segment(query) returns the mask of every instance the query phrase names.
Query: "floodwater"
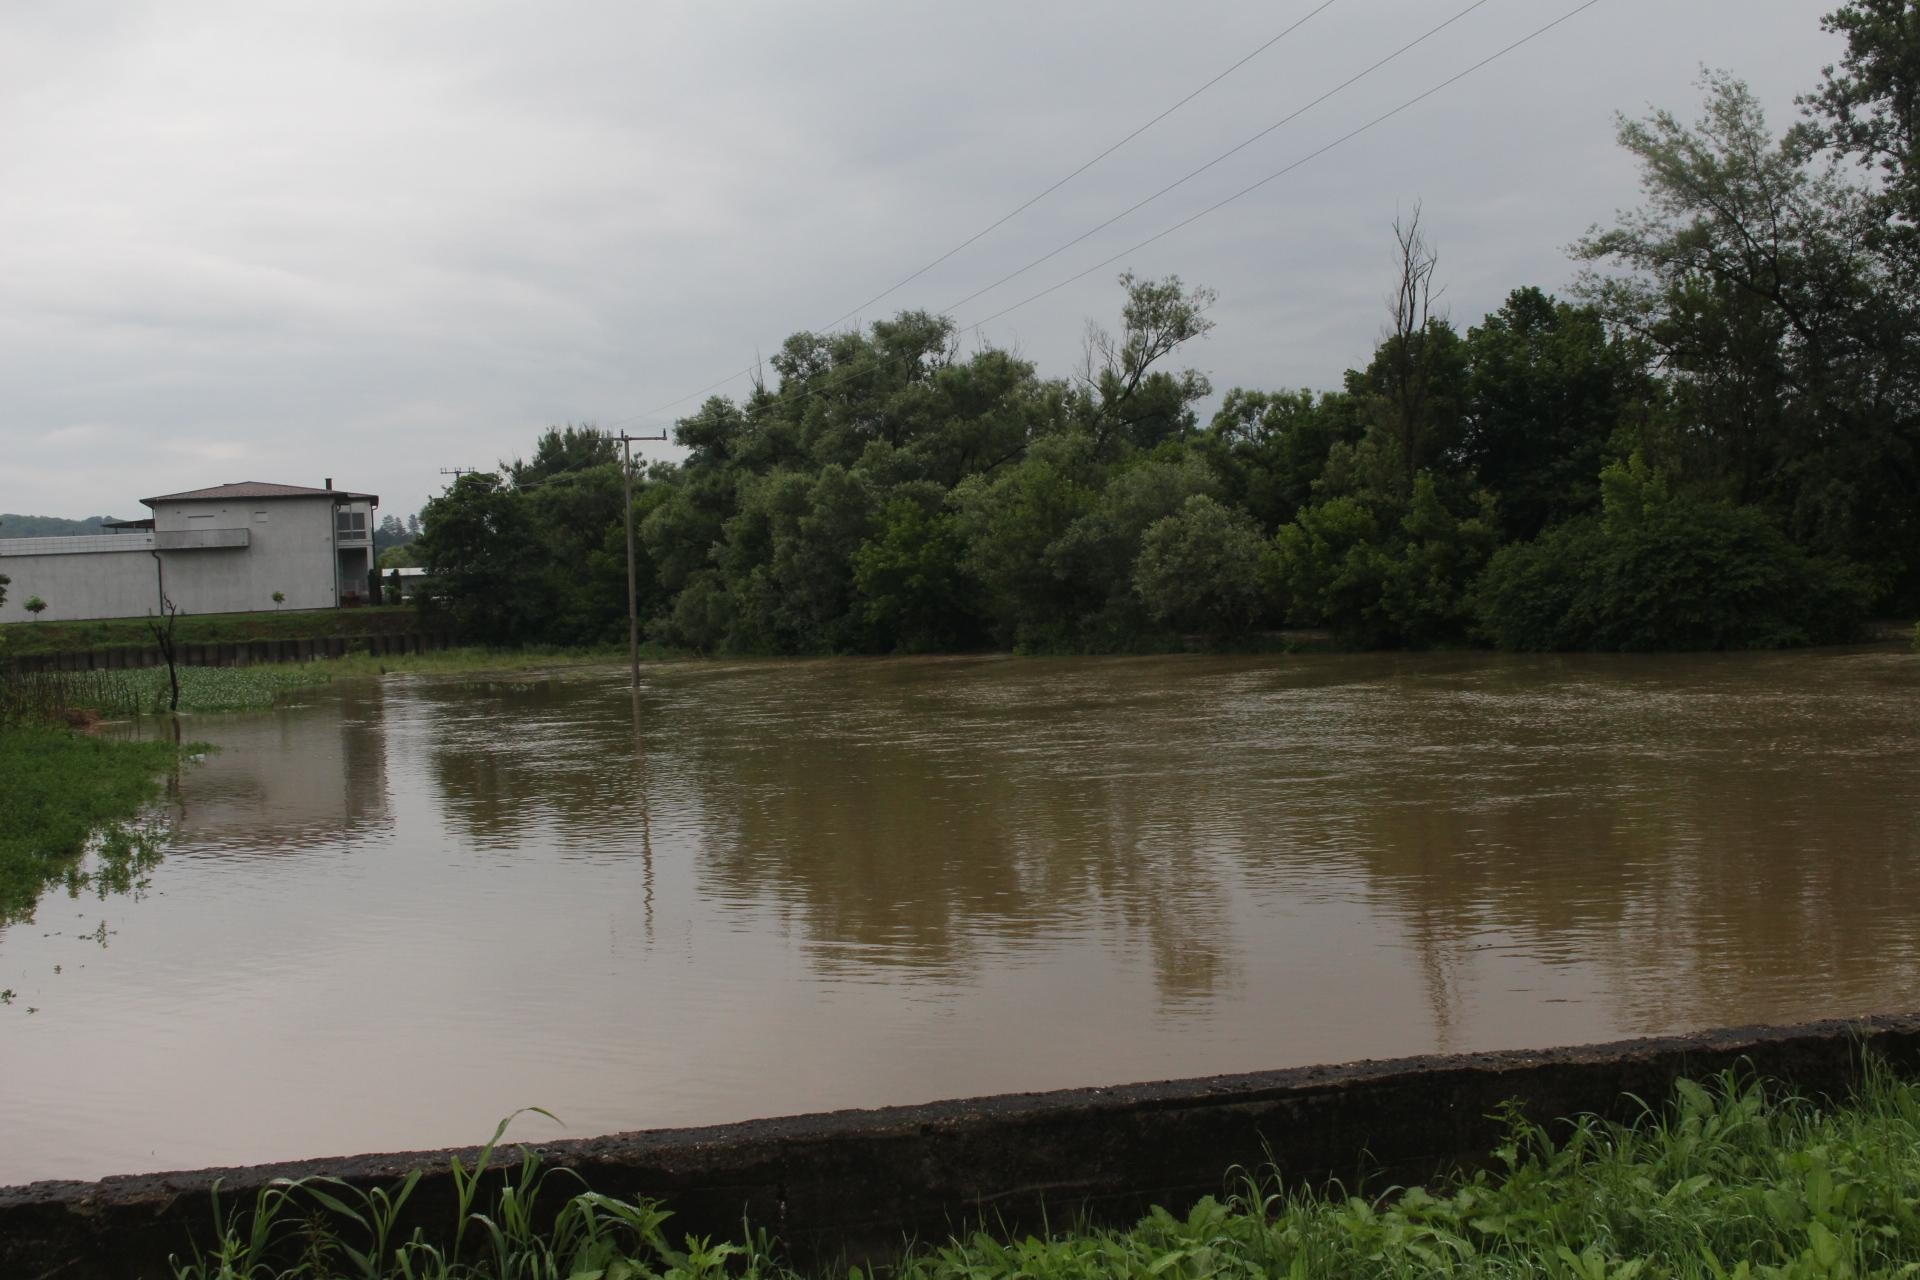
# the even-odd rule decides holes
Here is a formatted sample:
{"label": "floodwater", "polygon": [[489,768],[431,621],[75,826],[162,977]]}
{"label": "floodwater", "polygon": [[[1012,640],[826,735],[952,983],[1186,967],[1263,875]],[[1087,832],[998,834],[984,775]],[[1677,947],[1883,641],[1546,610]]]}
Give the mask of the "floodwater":
{"label": "floodwater", "polygon": [[187,721],[186,733],[221,749],[180,776],[167,858],[132,897],[45,897],[34,921],[1,930],[0,1183],[476,1142],[516,1107],[544,1106],[567,1125],[524,1116],[512,1133],[533,1138],[1446,1050],[1552,1045],[1718,1025],[1920,1007],[1920,657],[1888,649],[1755,656],[1504,658],[1481,655],[1050,660],[993,658],[657,665],[633,696],[620,669],[480,681],[404,676],[340,686],[301,708]]}

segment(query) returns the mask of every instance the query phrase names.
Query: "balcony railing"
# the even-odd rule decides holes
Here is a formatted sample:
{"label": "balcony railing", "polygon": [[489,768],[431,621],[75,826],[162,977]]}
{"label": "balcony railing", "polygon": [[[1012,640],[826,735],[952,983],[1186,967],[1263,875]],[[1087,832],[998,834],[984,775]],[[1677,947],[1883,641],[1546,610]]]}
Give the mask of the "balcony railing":
{"label": "balcony railing", "polygon": [[155,546],[152,533],[128,533],[123,534],[79,535],[0,539],[0,557],[145,551]]}

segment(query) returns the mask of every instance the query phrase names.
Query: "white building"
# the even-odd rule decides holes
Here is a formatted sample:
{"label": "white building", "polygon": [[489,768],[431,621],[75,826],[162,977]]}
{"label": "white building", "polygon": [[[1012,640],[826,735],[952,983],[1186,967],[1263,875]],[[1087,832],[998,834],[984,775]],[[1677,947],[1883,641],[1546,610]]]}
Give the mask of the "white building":
{"label": "white building", "polygon": [[28,619],[25,602],[35,596],[47,603],[41,619],[83,619],[159,615],[167,600],[187,615],[327,607],[368,602],[376,495],[336,490],[330,478],[322,489],[247,481],[140,500],[153,511],[150,519],[119,522],[111,533],[70,537],[0,539],[0,574],[12,579],[0,608],[0,623]]}

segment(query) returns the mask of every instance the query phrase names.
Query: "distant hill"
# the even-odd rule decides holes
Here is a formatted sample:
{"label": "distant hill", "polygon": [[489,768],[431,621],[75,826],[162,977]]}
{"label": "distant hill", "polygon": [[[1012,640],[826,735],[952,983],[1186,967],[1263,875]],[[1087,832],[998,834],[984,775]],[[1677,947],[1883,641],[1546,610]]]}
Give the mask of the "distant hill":
{"label": "distant hill", "polygon": [[112,517],[96,516],[78,520],[55,517],[0,513],[0,538],[44,537],[100,534],[106,532],[102,523]]}

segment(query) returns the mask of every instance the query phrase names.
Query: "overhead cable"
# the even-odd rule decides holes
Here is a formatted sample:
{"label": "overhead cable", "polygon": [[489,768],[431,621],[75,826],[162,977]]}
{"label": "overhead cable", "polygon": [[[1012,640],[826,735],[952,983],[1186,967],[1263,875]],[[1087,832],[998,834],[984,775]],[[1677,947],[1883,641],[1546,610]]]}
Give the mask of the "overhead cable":
{"label": "overhead cable", "polygon": [[[1457,73],[1274,172],[1113,255],[989,315],[960,328],[959,333],[978,333],[988,324],[1083,279],[1237,201],[1379,126],[1528,44],[1599,4],[1602,0],[1587,0],[1574,8]],[[870,360],[851,365],[791,395],[784,393],[777,399],[781,404],[795,401],[827,389],[841,381],[878,366],[879,362]]]}
{"label": "overhead cable", "polygon": [[846,312],[822,328],[830,331],[874,303],[882,300],[957,254],[1046,198],[1198,97],[1333,5],[1338,0],[1326,0],[1315,8],[1163,111],[1040,192],[995,221],[886,289]]}
{"label": "overhead cable", "polygon": [[1290,113],[1215,156],[1193,170],[1063,244],[1018,268],[944,309],[950,311],[983,296],[1088,239],[1169,193],[1384,67],[1486,4],[1489,0],[1474,1],[1436,26]]}
{"label": "overhead cable", "polygon": [[[1324,0],[1320,4],[1170,106],[1012,210],[879,293],[852,308],[821,328],[830,331],[875,303],[881,301],[1028,210],[1187,105],[1332,6],[1340,0]],[[662,404],[639,415],[609,424],[614,425],[636,422],[704,394],[752,372],[758,366],[750,365],[696,391]]]}

